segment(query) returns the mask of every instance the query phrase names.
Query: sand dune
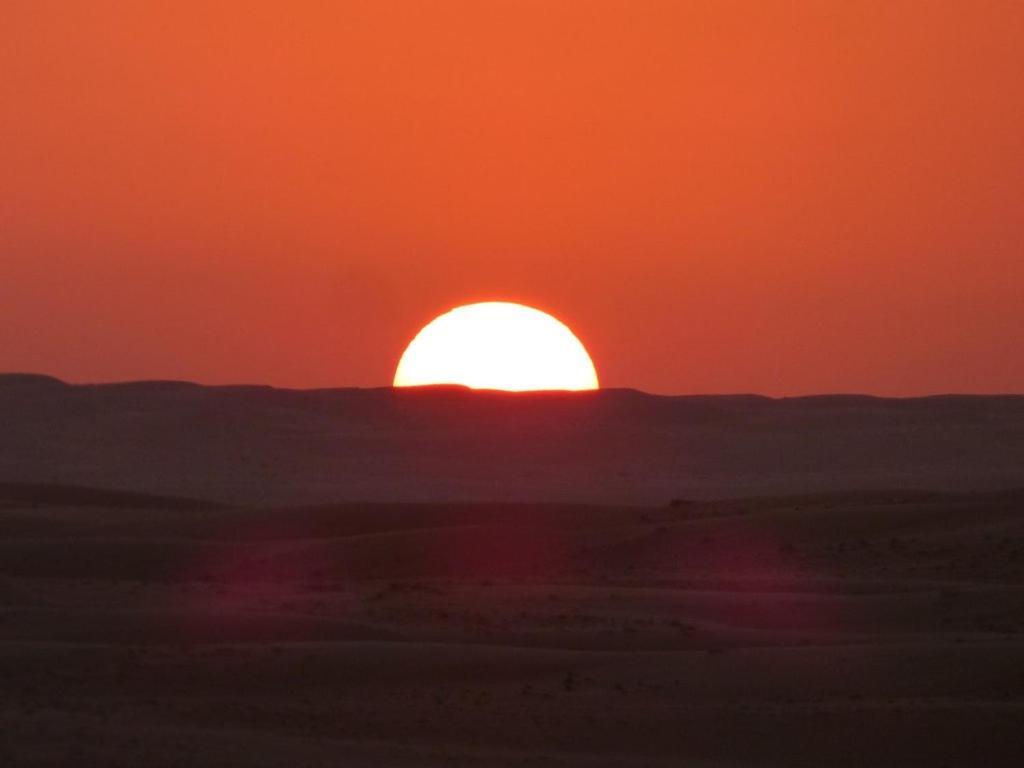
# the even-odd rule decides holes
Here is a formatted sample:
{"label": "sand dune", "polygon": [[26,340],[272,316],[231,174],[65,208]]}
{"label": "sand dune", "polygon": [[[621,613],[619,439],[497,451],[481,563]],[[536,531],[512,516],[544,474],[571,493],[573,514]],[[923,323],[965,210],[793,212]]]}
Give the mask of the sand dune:
{"label": "sand dune", "polygon": [[977,491],[1024,487],[1024,397],[941,397],[898,400],[851,396],[774,399],[753,396],[659,397],[628,390],[535,394],[471,393],[458,389],[289,391],[262,387],[203,387],[187,383],[151,382],[73,387],[44,376],[0,375],[0,480],[84,486],[249,505],[289,505],[339,501],[456,501],[583,502],[605,504],[661,504],[674,497],[699,499],[884,488]]}
{"label": "sand dune", "polygon": [[1024,415],[1024,397],[863,398],[656,397],[628,391],[517,396],[446,389],[289,391],[250,387],[212,388],[173,382],[74,387],[46,377],[4,376],[0,386],[0,765],[35,766],[697,766],[724,768],[775,766],[1017,766],[1024,724],[1024,514]]}
{"label": "sand dune", "polygon": [[215,508],[118,496],[111,507],[94,504],[104,491],[66,489],[28,489],[0,489],[0,757],[4,765],[308,766],[1002,766],[1019,765],[1024,717],[1024,492],[823,494],[644,507],[568,505],[368,504],[275,508]]}

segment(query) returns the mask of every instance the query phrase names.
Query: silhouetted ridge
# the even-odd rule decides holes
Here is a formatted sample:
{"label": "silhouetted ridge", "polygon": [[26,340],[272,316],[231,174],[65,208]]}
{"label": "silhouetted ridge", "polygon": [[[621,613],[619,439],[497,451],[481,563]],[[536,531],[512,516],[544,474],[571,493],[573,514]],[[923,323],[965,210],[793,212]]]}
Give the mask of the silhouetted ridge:
{"label": "silhouetted ridge", "polygon": [[186,496],[241,504],[280,505],[345,501],[412,502],[491,501],[661,505],[674,498],[702,499],[891,488],[962,492],[991,491],[1024,486],[1024,396],[946,396],[892,399],[857,395],[831,395],[775,399],[756,395],[661,396],[624,389],[572,392],[507,393],[455,387],[291,390],[242,385],[209,387],[183,382],[134,382],[94,385],[66,385],[39,377],[6,377],[23,385],[0,387],[0,477],[26,482],[135,490],[167,497]]}
{"label": "silhouetted ridge", "polygon": [[65,387],[69,385],[57,378],[45,375],[25,373],[0,373],[0,388],[27,387]]}
{"label": "silhouetted ridge", "polygon": [[95,506],[114,508],[161,509],[205,509],[224,508],[225,505],[207,501],[178,497],[174,497],[90,487],[37,483],[0,482],[0,501],[15,502],[42,505]]}

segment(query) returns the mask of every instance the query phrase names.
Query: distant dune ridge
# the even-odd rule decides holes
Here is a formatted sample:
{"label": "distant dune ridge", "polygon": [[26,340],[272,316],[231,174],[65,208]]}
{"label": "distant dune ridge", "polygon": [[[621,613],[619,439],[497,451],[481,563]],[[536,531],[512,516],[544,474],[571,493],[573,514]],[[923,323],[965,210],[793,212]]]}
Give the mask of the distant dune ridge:
{"label": "distant dune ridge", "polygon": [[287,504],[341,501],[487,501],[659,504],[674,498],[704,498],[887,488],[980,491],[1024,487],[1024,396],[946,396],[894,400],[861,396],[824,396],[776,399],[754,396],[654,396],[631,390],[519,394],[472,392],[456,388],[288,390],[254,386],[209,387],[180,382],[143,382],[101,385],[69,385],[44,375],[0,374],[0,481],[105,487],[126,492],[199,498],[235,504]]}

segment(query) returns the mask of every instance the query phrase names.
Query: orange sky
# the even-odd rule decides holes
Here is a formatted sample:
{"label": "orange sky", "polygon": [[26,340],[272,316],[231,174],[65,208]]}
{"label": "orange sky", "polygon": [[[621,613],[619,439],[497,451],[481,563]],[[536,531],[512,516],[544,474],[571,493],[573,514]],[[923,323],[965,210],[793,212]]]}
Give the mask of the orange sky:
{"label": "orange sky", "polygon": [[0,17],[0,369],[47,372],[76,381],[152,378],[306,386],[386,385],[407,340],[431,317],[458,303],[488,299],[520,300],[550,311],[570,325],[591,350],[603,384],[666,392],[887,393],[1024,390],[1024,2],[913,2],[645,2],[641,0],[247,3],[106,3],[99,0],[8,0]]}

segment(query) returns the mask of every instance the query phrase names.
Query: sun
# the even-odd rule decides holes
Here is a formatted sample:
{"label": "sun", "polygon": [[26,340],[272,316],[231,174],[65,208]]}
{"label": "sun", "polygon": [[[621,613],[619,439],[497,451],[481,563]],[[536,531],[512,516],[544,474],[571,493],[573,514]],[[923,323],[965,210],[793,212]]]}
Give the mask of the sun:
{"label": "sun", "polygon": [[483,302],[456,307],[432,320],[412,340],[401,357],[394,378],[394,387],[446,384],[462,385],[470,388],[515,391],[553,390],[594,390],[599,386],[595,367],[585,347],[567,326],[547,313],[525,305],[507,302]]}

